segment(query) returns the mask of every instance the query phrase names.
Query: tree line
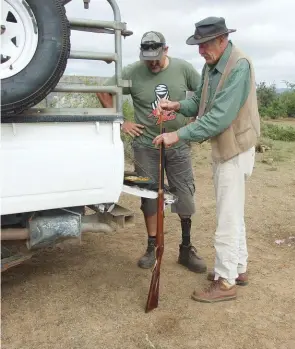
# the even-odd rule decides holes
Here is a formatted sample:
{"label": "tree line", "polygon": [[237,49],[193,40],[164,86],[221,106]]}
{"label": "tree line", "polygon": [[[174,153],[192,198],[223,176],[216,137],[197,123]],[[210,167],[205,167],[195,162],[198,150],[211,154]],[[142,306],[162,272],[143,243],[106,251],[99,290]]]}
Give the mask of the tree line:
{"label": "tree line", "polygon": [[264,118],[269,118],[273,119],[291,117],[295,117],[295,84],[285,81],[287,89],[283,92],[278,92],[275,83],[267,86],[265,82],[262,82],[257,85],[257,95],[260,115]]}

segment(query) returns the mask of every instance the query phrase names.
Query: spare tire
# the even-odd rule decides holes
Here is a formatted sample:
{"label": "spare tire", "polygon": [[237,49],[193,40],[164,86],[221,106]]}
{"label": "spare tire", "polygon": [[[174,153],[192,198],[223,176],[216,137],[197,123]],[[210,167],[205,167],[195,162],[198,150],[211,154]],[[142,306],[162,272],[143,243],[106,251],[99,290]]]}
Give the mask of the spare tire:
{"label": "spare tire", "polygon": [[2,119],[6,115],[17,114],[28,108],[32,107],[41,101],[52,91],[59,81],[65,70],[70,52],[70,27],[65,12],[64,4],[59,0],[48,0],[44,1],[36,0],[2,0],[1,45],[1,65],[0,74],[2,87],[1,92],[1,105]]}

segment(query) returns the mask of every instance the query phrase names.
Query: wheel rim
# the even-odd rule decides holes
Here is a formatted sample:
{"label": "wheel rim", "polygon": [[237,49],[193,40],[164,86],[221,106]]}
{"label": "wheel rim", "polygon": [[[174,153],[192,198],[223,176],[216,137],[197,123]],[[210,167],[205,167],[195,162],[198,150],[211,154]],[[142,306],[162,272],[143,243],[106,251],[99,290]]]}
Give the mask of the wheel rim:
{"label": "wheel rim", "polygon": [[32,59],[36,51],[38,43],[38,29],[35,17],[29,5],[23,0],[2,0],[1,27],[1,56],[0,75],[1,79],[12,77],[24,69]]}

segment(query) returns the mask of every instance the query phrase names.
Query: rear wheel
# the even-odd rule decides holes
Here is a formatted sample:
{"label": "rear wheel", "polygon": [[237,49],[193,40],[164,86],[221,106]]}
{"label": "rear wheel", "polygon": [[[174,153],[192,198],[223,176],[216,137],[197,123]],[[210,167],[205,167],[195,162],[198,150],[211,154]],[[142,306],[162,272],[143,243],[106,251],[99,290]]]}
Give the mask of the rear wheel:
{"label": "rear wheel", "polygon": [[2,4],[1,25],[1,63],[0,74],[2,87],[1,92],[1,105],[2,119],[6,115],[17,114],[30,107],[34,106],[47,96],[57,84],[65,70],[70,51],[70,32],[69,23],[66,17],[65,9],[60,0],[46,0],[45,2],[38,0],[1,0]]}

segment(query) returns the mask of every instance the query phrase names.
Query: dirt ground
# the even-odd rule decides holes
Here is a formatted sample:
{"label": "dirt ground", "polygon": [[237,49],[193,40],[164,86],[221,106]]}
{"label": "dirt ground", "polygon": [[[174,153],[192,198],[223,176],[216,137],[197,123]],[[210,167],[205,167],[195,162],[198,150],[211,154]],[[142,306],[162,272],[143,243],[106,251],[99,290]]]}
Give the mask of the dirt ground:
{"label": "dirt ground", "polygon": [[[248,234],[250,284],[246,287],[238,287],[238,300],[214,304],[205,304],[192,301],[190,296],[194,288],[201,288],[208,284],[204,275],[193,274],[176,263],[180,233],[178,218],[167,210],[164,260],[162,265],[159,308],[148,314],[143,313],[151,277],[151,271],[139,269],[135,263],[145,249],[145,237],[142,217],[138,207],[139,199],[124,194],[119,203],[135,211],[135,226],[112,235],[96,234],[84,234],[81,244],[64,244],[34,256],[31,260],[2,274],[2,349],[94,349],[98,348],[115,349],[205,349],[209,348],[230,349],[295,349],[295,242],[292,238],[295,234],[295,144],[275,143],[275,150],[257,155],[256,167],[247,187],[246,221]],[[192,147],[193,152],[198,213],[194,216],[192,234],[194,243],[211,269],[214,261],[213,237],[215,226],[215,207],[208,145]]]}

